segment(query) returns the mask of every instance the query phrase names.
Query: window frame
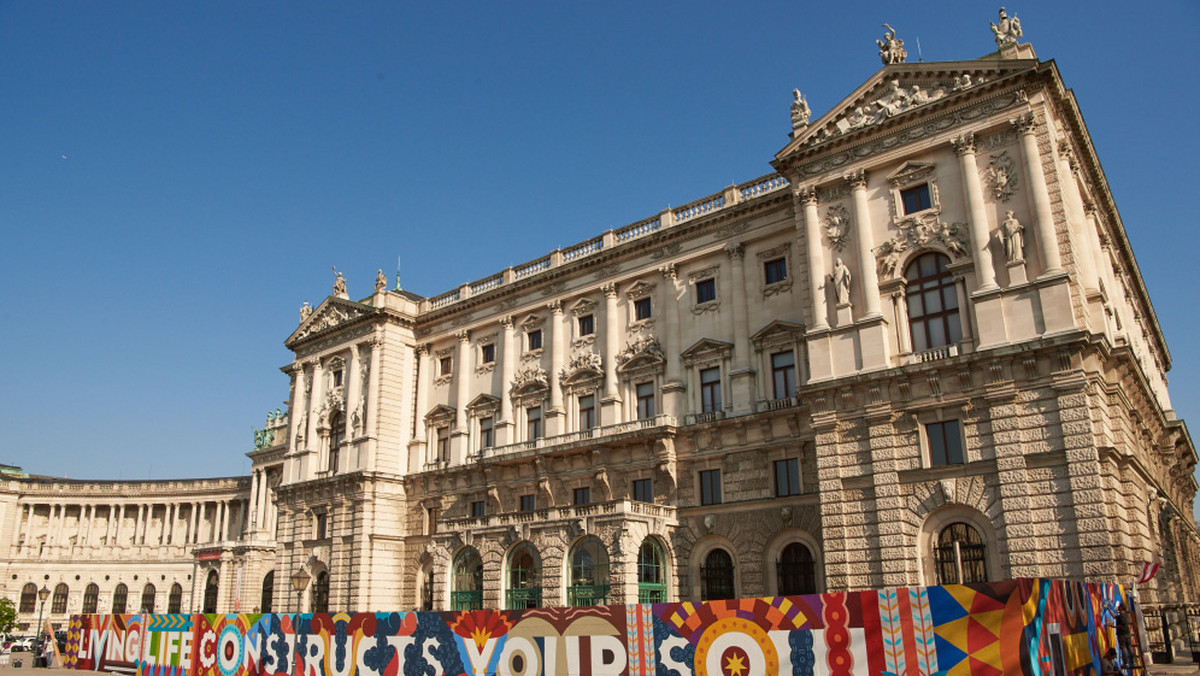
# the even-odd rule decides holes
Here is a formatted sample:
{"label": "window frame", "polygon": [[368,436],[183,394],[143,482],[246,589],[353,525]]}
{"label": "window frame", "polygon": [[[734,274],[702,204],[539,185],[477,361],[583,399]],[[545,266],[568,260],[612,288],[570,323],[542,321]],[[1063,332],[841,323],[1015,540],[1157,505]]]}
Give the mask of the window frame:
{"label": "window frame", "polygon": [[652,300],[650,296],[644,296],[633,300],[633,309],[634,321],[641,322],[653,318],[653,311]]}
{"label": "window frame", "polygon": [[450,429],[449,425],[435,427],[436,455],[436,461],[444,463],[448,463],[450,459]]}
{"label": "window frame", "polygon": [[[791,497],[803,494],[800,472],[799,457],[790,457],[788,458],[778,459],[773,462],[775,497]],[[781,477],[783,481],[781,486]]]}
{"label": "window frame", "polygon": [[[770,353],[769,358],[771,368],[773,393],[775,399],[782,399],[794,397],[797,391],[796,364],[795,352],[791,349],[778,352]],[[781,366],[776,363],[776,358],[786,356],[791,360],[788,364]],[[784,382],[783,393],[780,392],[780,379],[782,375]]]}
{"label": "window frame", "polygon": [[715,413],[723,410],[722,403],[722,374],[719,365],[700,369],[698,375],[700,383],[701,411],[705,413]]}
{"label": "window frame", "polygon": [[479,436],[478,450],[482,452],[487,449],[494,447],[494,416],[485,416],[478,418]]}
{"label": "window frame", "polygon": [[496,347],[495,343],[487,343],[480,346],[480,361],[482,365],[494,364],[496,355]]}
{"label": "window frame", "polygon": [[526,330],[526,338],[525,342],[526,346],[526,352],[533,352],[542,349],[543,345],[543,336],[541,328]]}
{"label": "window frame", "polygon": [[723,504],[723,500],[720,468],[707,469],[699,470],[698,475],[699,490],[698,490],[700,506],[706,506]]}
{"label": "window frame", "polygon": [[[928,467],[945,467],[963,465],[967,463],[964,430],[960,419],[949,419],[924,423],[923,428],[925,447],[925,459]],[[951,460],[951,447],[946,443],[952,440],[957,445],[958,461]],[[939,443],[941,447],[941,458],[935,457],[935,443]],[[952,433],[947,427],[953,425]]]}
{"label": "window frame", "polygon": [[[949,269],[950,259],[939,251],[927,251],[910,259],[903,270],[904,288],[904,308],[908,325],[911,351],[917,353],[958,344],[963,341],[962,308],[954,275]],[[921,272],[923,261],[933,260],[934,272],[927,275]],[[938,309],[934,311],[927,311],[932,292],[937,299]],[[935,342],[933,330],[934,325],[940,329],[940,338]],[[914,304],[919,305],[920,311],[914,314]],[[947,301],[953,300],[954,306],[949,308]]]}
{"label": "window frame", "polygon": [[576,487],[573,490],[573,505],[580,506],[591,504],[590,495],[590,487],[586,486]]}
{"label": "window frame", "polygon": [[653,419],[656,415],[655,384],[653,381],[635,383],[636,419],[641,420]]}
{"label": "window frame", "polygon": [[782,255],[763,261],[764,278],[765,284],[769,286],[788,281],[788,272],[787,257]]}
{"label": "window frame", "polygon": [[519,497],[519,511],[525,513],[537,511],[536,498],[536,494],[524,494]]}
{"label": "window frame", "polygon": [[696,304],[700,305],[713,302],[717,300],[717,296],[716,281],[715,277],[707,277],[696,281],[695,285],[696,299]]}
{"label": "window frame", "polygon": [[534,441],[543,438],[544,432],[542,412],[542,408],[539,404],[538,406],[525,407],[526,429],[526,441]]}
{"label": "window frame", "polygon": [[653,479],[648,477],[643,478],[634,479],[632,483],[632,492],[633,500],[641,502],[654,503],[654,498]]}
{"label": "window frame", "polygon": [[587,314],[585,315],[581,315],[576,318],[577,337],[581,338],[595,334],[595,329],[594,314]]}
{"label": "window frame", "polygon": [[[595,393],[581,396],[577,398],[577,402],[579,414],[579,431],[587,431],[592,429],[596,426]],[[588,406],[585,406],[585,400],[590,400]]]}
{"label": "window frame", "polygon": [[471,512],[471,516],[474,518],[481,518],[486,516],[486,501],[482,500],[475,501],[472,501],[470,506]]}
{"label": "window frame", "polygon": [[[905,216],[910,216],[934,208],[933,188],[928,181],[922,181],[905,187],[898,190],[901,213]],[[910,196],[914,198],[910,209]]]}

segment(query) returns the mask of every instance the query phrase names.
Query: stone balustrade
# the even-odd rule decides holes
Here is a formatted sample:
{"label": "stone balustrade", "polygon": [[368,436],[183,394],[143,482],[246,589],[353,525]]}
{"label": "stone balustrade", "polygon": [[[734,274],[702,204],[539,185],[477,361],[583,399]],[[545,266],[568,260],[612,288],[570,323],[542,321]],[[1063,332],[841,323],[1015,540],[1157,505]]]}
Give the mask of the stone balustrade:
{"label": "stone balustrade", "polygon": [[600,236],[560,249],[536,259],[510,268],[477,281],[464,284],[458,288],[422,301],[420,310],[424,312],[445,308],[466,299],[518,281],[530,278],[565,264],[570,264],[614,247],[633,242],[664,229],[731,207],[746,201],[763,197],[787,188],[788,180],[777,174],[770,174],[688,203],[682,206],[607,232]]}

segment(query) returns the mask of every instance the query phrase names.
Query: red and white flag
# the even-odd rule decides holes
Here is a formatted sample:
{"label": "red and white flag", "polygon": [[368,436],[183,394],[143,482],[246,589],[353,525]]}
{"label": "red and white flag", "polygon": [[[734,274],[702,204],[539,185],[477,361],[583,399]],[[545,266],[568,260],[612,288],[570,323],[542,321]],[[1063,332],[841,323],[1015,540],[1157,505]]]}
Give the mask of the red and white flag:
{"label": "red and white flag", "polygon": [[1152,563],[1148,562],[1143,564],[1140,576],[1137,581],[1138,584],[1143,584],[1151,580],[1155,575],[1160,567],[1160,563]]}

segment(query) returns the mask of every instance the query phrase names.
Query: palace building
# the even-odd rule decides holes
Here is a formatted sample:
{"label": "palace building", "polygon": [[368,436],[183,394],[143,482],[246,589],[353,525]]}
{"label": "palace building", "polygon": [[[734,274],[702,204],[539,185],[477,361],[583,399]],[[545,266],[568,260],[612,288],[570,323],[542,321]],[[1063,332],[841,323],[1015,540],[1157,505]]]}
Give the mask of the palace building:
{"label": "palace building", "polygon": [[[1148,604],[1200,603],[1200,539],[1191,518],[1197,456],[1185,424],[1174,415],[1167,388],[1170,354],[1076,100],[1054,65],[1017,42],[1005,19],[994,29],[998,50],[976,60],[911,64],[894,32],[879,41],[883,67],[818,118],[796,91],[790,142],[763,161],[766,174],[429,298],[393,288],[382,275],[366,298],[351,297],[342,278],[287,338],[290,410],[273,413],[255,439],[250,477],[169,481],[78,481],[7,473],[0,477],[0,556],[4,586],[26,626],[37,620],[39,590],[50,590],[43,612],[56,624],[77,612],[277,611],[451,609],[701,600],[1036,577],[1130,582],[1148,560],[1163,568],[1139,593]],[[299,570],[310,578],[297,594],[290,579]]]}

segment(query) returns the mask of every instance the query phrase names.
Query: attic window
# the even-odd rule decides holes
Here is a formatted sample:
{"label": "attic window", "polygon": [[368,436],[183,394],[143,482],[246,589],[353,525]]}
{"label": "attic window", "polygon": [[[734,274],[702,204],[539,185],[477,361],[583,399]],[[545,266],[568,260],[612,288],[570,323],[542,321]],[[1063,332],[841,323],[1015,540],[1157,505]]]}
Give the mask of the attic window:
{"label": "attic window", "polygon": [[928,209],[932,207],[932,202],[930,190],[928,182],[902,190],[901,189],[900,194],[905,216],[911,214]]}

